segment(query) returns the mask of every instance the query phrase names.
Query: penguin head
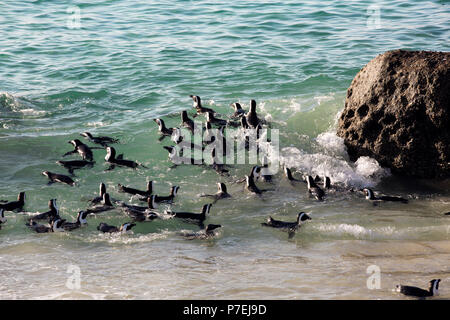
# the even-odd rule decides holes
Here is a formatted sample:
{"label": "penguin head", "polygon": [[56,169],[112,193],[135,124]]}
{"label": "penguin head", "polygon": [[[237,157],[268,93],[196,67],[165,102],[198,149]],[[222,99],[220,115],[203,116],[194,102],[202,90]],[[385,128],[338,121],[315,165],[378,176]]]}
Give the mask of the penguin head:
{"label": "penguin head", "polygon": [[161,129],[165,128],[165,124],[163,120],[158,118],[153,120],[158,124],[160,130],[163,130]]}
{"label": "penguin head", "polygon": [[227,188],[225,184],[225,183],[218,182],[220,183],[216,183],[218,184],[218,188],[219,192],[226,193],[227,193]]}
{"label": "penguin head", "polygon": [[307,214],[305,212],[301,212],[298,214],[297,223],[300,225],[301,224],[307,220],[311,220],[311,217]]}
{"label": "penguin head", "polygon": [[107,206],[112,206],[112,204],[110,200],[110,195],[107,193],[106,192],[103,196],[103,204]]}
{"label": "penguin head", "polygon": [[151,192],[153,188],[153,181],[148,181],[147,184],[147,191]]}
{"label": "penguin head", "polygon": [[331,186],[331,182],[330,177],[326,176],[324,176],[324,178],[323,185],[325,189],[329,189]]}
{"label": "penguin head", "polygon": [[180,187],[178,186],[172,186],[171,189],[171,196],[175,197],[176,196],[178,191]]}
{"label": "penguin head", "polygon": [[250,102],[250,111],[251,113],[255,113],[256,111],[256,101],[252,99]]}
{"label": "penguin head", "polygon": [[183,122],[184,122],[188,120],[189,119],[187,113],[186,109],[185,111],[184,109],[181,114],[182,123]]}
{"label": "penguin head", "polygon": [[125,233],[131,230],[132,227],[136,226],[136,224],[128,222],[123,224],[122,224],[119,230],[120,232],[124,232]]}
{"label": "penguin head", "polygon": [[78,221],[81,225],[86,224],[87,224],[87,220],[88,212],[86,211],[79,211],[78,215],[77,216],[77,223]]}
{"label": "penguin head", "polygon": [[220,228],[223,226],[216,224],[208,224],[205,230],[208,234],[208,232],[212,232],[214,230],[218,228]]}
{"label": "penguin head", "polygon": [[105,157],[105,161],[107,161],[114,160],[115,158],[116,152],[114,147],[111,147],[110,146],[106,147],[106,149],[107,153]]}
{"label": "penguin head", "polygon": [[49,200],[49,206],[50,210],[52,210],[54,214],[52,215],[55,216],[59,216],[59,209],[57,205],[57,199],[53,199]]}
{"label": "penguin head", "polygon": [[194,107],[198,107],[201,106],[201,100],[199,96],[191,95],[190,96],[193,100],[193,105]]}
{"label": "penguin head", "polygon": [[253,165],[251,172],[250,177],[258,179],[261,175],[261,167],[256,165],[254,167]]}
{"label": "penguin head", "polygon": [[439,284],[441,280],[442,279],[434,279],[430,281],[430,285],[429,290],[432,295],[435,296],[439,295],[438,288],[439,290]]}
{"label": "penguin head", "polygon": [[99,193],[102,198],[103,196],[106,192],[106,185],[102,182],[100,185],[99,189]]}
{"label": "penguin head", "polygon": [[156,209],[158,206],[155,200],[156,199],[156,195],[151,195],[151,196],[147,198],[148,208],[151,209]]}
{"label": "penguin head", "polygon": [[7,218],[4,215],[4,209],[2,208],[0,208],[0,224],[5,223],[7,222]]}
{"label": "penguin head", "polygon": [[362,190],[364,194],[366,199],[371,200],[372,200],[374,199],[374,195],[373,191],[369,188],[366,188],[362,189]]}
{"label": "penguin head", "polygon": [[64,230],[63,226],[62,228],[63,223],[67,220],[58,218],[57,219],[52,221],[51,226],[52,231],[55,232],[63,232]]}
{"label": "penguin head", "polygon": [[48,171],[44,171],[43,170],[42,175],[49,177],[50,172]]}
{"label": "penguin head", "polygon": [[18,201],[25,201],[25,192],[20,192],[18,195]]}
{"label": "penguin head", "polygon": [[207,215],[205,214],[209,214],[211,206],[213,205],[211,204],[205,204],[202,209],[202,214]]}
{"label": "penguin head", "polygon": [[77,147],[83,144],[82,143],[79,139],[75,139],[68,142],[69,143],[71,144],[75,147]]}
{"label": "penguin head", "polygon": [[242,110],[242,108],[240,104],[241,103],[236,102],[234,103],[231,104],[231,105],[234,109],[236,112],[240,110]]}
{"label": "penguin head", "polygon": [[84,132],[80,134],[81,136],[91,139],[93,138],[92,134],[88,132]]}

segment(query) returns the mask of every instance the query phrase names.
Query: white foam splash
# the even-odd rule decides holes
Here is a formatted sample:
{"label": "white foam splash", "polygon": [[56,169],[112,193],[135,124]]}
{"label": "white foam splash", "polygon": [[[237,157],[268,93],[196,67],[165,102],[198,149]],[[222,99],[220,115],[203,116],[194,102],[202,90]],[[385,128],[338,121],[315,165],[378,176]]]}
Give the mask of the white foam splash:
{"label": "white foam splash", "polygon": [[340,137],[339,137],[333,132],[326,132],[319,134],[316,139],[316,142],[322,147],[338,155],[345,155],[347,151],[347,149],[344,143],[344,139]]}

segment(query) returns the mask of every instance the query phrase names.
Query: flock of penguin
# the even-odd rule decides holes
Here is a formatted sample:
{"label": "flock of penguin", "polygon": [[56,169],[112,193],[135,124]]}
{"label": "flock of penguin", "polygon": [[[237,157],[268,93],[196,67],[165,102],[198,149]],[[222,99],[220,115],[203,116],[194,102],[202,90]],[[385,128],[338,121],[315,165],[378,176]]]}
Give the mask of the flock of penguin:
{"label": "flock of penguin", "polygon": [[[218,182],[218,192],[214,194],[202,194],[201,197],[211,198],[214,202],[203,205],[201,213],[165,210],[162,214],[156,210],[159,203],[173,203],[180,186],[172,186],[168,196],[153,195],[153,181],[148,181],[146,190],[140,190],[118,184],[119,192],[138,196],[140,201],[146,202],[146,206],[138,206],[111,199],[104,183],[100,184],[99,195],[90,200],[92,206],[79,212],[75,221],[70,222],[60,217],[56,199],[51,199],[48,204],[49,211],[29,216],[26,226],[37,233],[60,232],[75,230],[87,224],[88,216],[120,208],[131,220],[117,227],[101,222],[96,229],[105,233],[125,233],[132,229],[137,223],[159,219],[179,218],[189,223],[195,223],[202,229],[197,232],[179,234],[189,239],[206,239],[216,236],[215,230],[223,226],[216,224],[204,225],[212,205],[219,200],[232,197],[227,191],[227,186],[222,182]],[[187,129],[193,134],[198,130],[205,131],[204,139],[201,146],[194,144],[182,134],[181,128],[167,128],[162,119],[155,119],[161,140],[168,136],[176,145],[162,147],[169,152],[169,158],[176,166],[180,163],[186,164],[208,166],[221,175],[228,175],[228,168],[218,160],[214,147],[211,152],[212,162],[208,165],[202,160],[184,157],[182,153],[185,148],[203,151],[208,144],[219,143],[222,150],[226,153],[229,149],[224,133],[225,127],[232,127],[255,130],[257,140],[261,129],[266,123],[264,119],[260,119],[256,112],[256,101],[251,99],[249,112],[245,112],[239,103],[233,103],[234,112],[228,120],[217,118],[215,111],[202,105],[200,97],[191,95],[196,113],[194,117],[205,114],[206,120],[205,128],[197,128],[197,124],[188,117],[187,111],[181,112],[181,127]],[[81,136],[100,147],[90,147],[77,139],[67,142],[73,145],[74,149],[66,153],[63,157],[74,154],[81,156],[82,160],[56,161],[73,176],[75,170],[95,165],[92,149],[106,149],[105,161],[109,164],[108,172],[117,166],[133,168],[146,167],[137,161],[124,159],[123,154],[117,155],[115,148],[109,145],[120,142],[115,138],[101,136],[96,137],[88,132],[82,132]],[[339,186],[332,186],[329,177],[322,177],[301,174],[299,178],[294,177],[291,169],[284,167],[284,176],[292,183],[300,182],[306,184],[309,194],[319,201],[323,200],[326,190],[334,191],[355,192]],[[258,188],[255,181],[271,182],[272,176],[264,171],[268,166],[266,156],[262,165],[253,166],[249,175],[236,183],[245,183],[245,189],[249,192],[260,196],[265,190]],[[288,232],[289,238],[292,238],[301,225],[311,218],[306,212],[299,212],[295,221],[289,222],[277,220],[270,217],[260,225],[280,229]],[[397,286],[396,290],[410,296],[425,297],[437,295],[440,279],[433,279],[428,290],[407,286]],[[8,211],[22,211],[25,204],[25,192],[20,192],[17,201],[0,200],[0,228],[7,220],[4,213]],[[366,199],[375,203],[385,201],[408,203],[408,199],[384,195],[378,196],[369,188],[360,189],[364,194]],[[69,176],[48,171],[41,172],[48,178],[49,184],[60,183],[75,186],[75,181]],[[243,146],[248,150],[251,146],[246,135]],[[36,221],[46,220],[49,224],[41,224]],[[213,132],[212,127],[219,127]]]}

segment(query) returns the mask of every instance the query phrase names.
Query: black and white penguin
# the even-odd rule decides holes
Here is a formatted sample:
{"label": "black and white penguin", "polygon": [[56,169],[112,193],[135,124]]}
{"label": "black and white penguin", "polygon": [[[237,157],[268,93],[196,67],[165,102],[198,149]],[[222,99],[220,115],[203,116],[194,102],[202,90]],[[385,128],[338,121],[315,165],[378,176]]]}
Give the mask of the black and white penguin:
{"label": "black and white penguin", "polygon": [[300,179],[294,178],[292,172],[290,168],[286,167],[284,167],[284,171],[285,175],[289,181],[294,182],[307,182],[302,179]]}
{"label": "black and white penguin", "polygon": [[84,144],[79,140],[75,139],[68,142],[74,146],[74,150],[66,153],[62,156],[64,157],[71,154],[78,153],[80,154],[83,159],[84,160],[93,161],[93,154],[91,148]]}
{"label": "black and white penguin", "polygon": [[233,103],[229,105],[234,108],[234,112],[232,116],[231,117],[235,118],[239,118],[245,115],[245,111],[242,108],[241,104],[237,102]]}
{"label": "black and white penguin", "polygon": [[196,128],[194,121],[188,117],[187,113],[188,112],[184,110],[181,114],[181,124],[184,128],[185,127],[190,130],[193,135],[194,131]]}
{"label": "black and white penguin", "polygon": [[71,231],[79,228],[82,226],[87,224],[87,217],[89,213],[86,211],[79,211],[75,222],[65,222],[62,224],[62,228],[66,231]]}
{"label": "black and white penguin", "polygon": [[405,294],[403,295],[418,297],[426,297],[437,296],[438,294],[439,284],[441,280],[442,279],[434,279],[430,281],[429,289],[427,290],[422,289],[417,287],[409,286],[397,285],[396,287],[396,291]]}
{"label": "black and white penguin", "polygon": [[241,116],[240,125],[241,123],[241,128],[245,129],[249,129],[250,127],[247,121],[247,119],[244,115],[242,118]]}
{"label": "black and white penguin", "polygon": [[213,224],[208,224],[205,229],[202,230],[197,232],[181,233],[179,233],[179,235],[189,240],[198,239],[199,239],[203,240],[212,238],[216,236],[217,235],[215,231],[217,229],[222,227],[221,225]]}
{"label": "black and white penguin", "polygon": [[114,207],[112,203],[111,202],[110,197],[108,193],[105,193],[103,196],[103,200],[101,204],[93,207],[91,207],[85,210],[88,214],[96,214],[100,213],[114,209]]}
{"label": "black and white penguin", "polygon": [[147,184],[147,189],[145,190],[140,190],[124,186],[122,184],[118,184],[119,192],[124,193],[128,193],[134,195],[149,196],[152,194],[153,190],[153,181],[148,181]]}
{"label": "black and white penguin", "polygon": [[30,220],[49,220],[49,222],[58,218],[59,218],[59,209],[57,205],[57,199],[50,199],[48,203],[48,206],[50,210],[45,212],[34,215],[33,216],[28,219]]}
{"label": "black and white penguin", "polygon": [[110,144],[118,143],[119,141],[117,139],[105,136],[100,136],[96,137],[92,136],[92,134],[88,132],[84,132],[80,134],[80,135],[86,138],[93,143],[101,145],[104,147],[107,147],[109,143]]}
{"label": "black and white penguin", "polygon": [[56,161],[56,163],[62,166],[68,170],[68,172],[72,175],[74,174],[74,170],[83,168],[84,167],[93,167],[93,166],[95,162],[94,161],[80,160],[73,160],[69,161]]}
{"label": "black and white penguin", "polygon": [[181,129],[179,128],[174,128],[173,135],[172,133],[171,140],[176,143],[177,147],[179,147],[182,152],[184,148],[185,149],[192,151],[191,152],[195,150],[202,151],[204,150],[204,147],[193,143],[188,141],[184,141],[184,138],[181,133]]}
{"label": "black and white penguin", "polygon": [[196,110],[198,115],[199,114],[206,113],[212,112],[210,113],[215,113],[215,111],[209,108],[203,107],[201,102],[201,98],[199,96],[191,95],[190,96],[193,101],[193,106]]}
{"label": "black and white penguin", "polygon": [[25,204],[25,192],[21,192],[18,194],[17,201],[13,201],[0,204],[0,209],[2,209],[5,211],[22,211]]}
{"label": "black and white penguin", "polygon": [[326,189],[330,189],[331,187],[331,181],[330,177],[326,176],[324,176],[323,181],[323,188]]}
{"label": "black and white penguin", "polygon": [[60,174],[49,172],[51,171],[44,171],[43,170],[42,175],[46,176],[49,180],[48,185],[59,182],[60,183],[66,184],[72,186],[76,185],[75,184],[74,180],[73,180],[68,176]]}
{"label": "black and white penguin", "polygon": [[395,202],[408,203],[408,200],[400,197],[386,196],[380,196],[376,197],[373,191],[369,188],[364,188],[362,190],[367,200],[376,201],[388,201]]}
{"label": "black and white penguin", "polygon": [[104,233],[119,233],[117,232],[125,233],[131,230],[132,227],[136,226],[136,224],[129,222],[123,224],[118,228],[115,226],[111,226],[105,223],[100,223],[98,227],[97,225],[97,230],[98,230]]}
{"label": "black and white penguin", "polygon": [[246,121],[250,127],[255,128],[257,127],[260,122],[260,121],[257,116],[256,109],[256,102],[255,100],[251,100],[250,103],[250,109],[248,113],[246,115]]}
{"label": "black and white penguin", "polygon": [[99,187],[99,196],[95,197],[91,200],[89,201],[93,204],[99,203],[103,201],[103,197],[106,192],[106,185],[102,182]]}
{"label": "black and white penguin", "polygon": [[157,209],[157,204],[155,200],[156,196],[157,195],[152,195],[147,198],[147,206],[140,206],[127,204],[123,202],[119,202],[119,205],[123,208],[130,209],[130,210],[143,212],[147,210]]}
{"label": "black and white penguin", "polygon": [[166,211],[166,214],[169,214],[176,218],[184,219],[185,220],[189,222],[194,222],[202,226],[207,214],[209,214],[212,204],[205,204],[202,209],[202,212],[200,213],[184,212],[180,212]]}
{"label": "black and white penguin", "polygon": [[322,201],[325,194],[323,190],[319,187],[316,184],[311,176],[307,176],[306,180],[307,182],[308,188],[308,192],[316,198],[317,200]]}
{"label": "black and white penguin", "polygon": [[218,186],[218,192],[215,194],[203,194],[199,196],[202,197],[210,197],[214,199],[214,200],[213,204],[219,200],[222,199],[229,198],[232,196],[227,192],[227,188],[225,184],[225,183],[218,182],[217,184]]}
{"label": "black and white penguin", "polygon": [[105,157],[105,161],[109,163],[110,163],[110,167],[106,170],[110,170],[114,169],[115,165],[116,165],[133,168],[137,168],[139,166],[146,167],[141,164],[131,160],[127,160],[123,159],[123,155],[122,154],[116,157],[116,150],[112,147],[107,147],[106,149],[107,153]]}
{"label": "black and white penguin", "polygon": [[170,190],[170,194],[167,196],[161,196],[155,195],[155,197],[154,201],[157,203],[172,203],[177,194],[177,193],[180,188],[179,186],[172,186]]}
{"label": "black and white penguin", "polygon": [[164,146],[163,148],[169,152],[169,156],[168,154],[169,159],[173,164],[178,165],[185,164],[198,165],[202,165],[203,163],[203,159],[201,159],[197,160],[193,158],[189,158],[178,155],[177,150],[174,146]]}
{"label": "black and white penguin", "polygon": [[220,163],[223,161],[219,161],[219,159],[220,158],[216,157],[216,148],[214,148],[211,153],[212,161],[211,167],[219,174],[222,175],[229,175],[229,169],[228,171],[225,167],[227,166],[223,163]]}
{"label": "black and white penguin", "polygon": [[5,210],[1,208],[0,209],[0,228],[1,230],[1,225],[6,223],[7,222],[7,218],[5,217],[4,212]]}
{"label": "black and white penguin", "polygon": [[276,220],[271,217],[269,217],[265,223],[261,223],[262,226],[264,226],[283,229],[289,232],[289,238],[293,237],[296,230],[298,230],[303,223],[308,220],[312,220],[310,216],[304,212],[300,212],[297,217],[297,221],[293,222],[287,222]]}
{"label": "black and white penguin", "polygon": [[226,126],[228,123],[228,121],[223,119],[216,118],[212,112],[207,112],[206,115],[206,120],[208,123],[220,126]]}
{"label": "black and white penguin", "polygon": [[171,136],[173,133],[174,128],[167,128],[164,121],[161,119],[158,118],[153,120],[158,124],[158,129],[159,133],[163,136]]}
{"label": "black and white penguin", "polygon": [[253,178],[249,176],[245,176],[246,180],[246,189],[251,192],[257,194],[261,194],[266,190],[260,190],[256,185]]}
{"label": "black and white penguin", "polygon": [[66,220],[62,219],[58,218],[58,219],[52,221],[50,225],[51,226],[36,223],[35,221],[31,220],[26,224],[30,229],[38,233],[60,232],[62,232],[66,231],[62,227],[62,226],[65,221]]}

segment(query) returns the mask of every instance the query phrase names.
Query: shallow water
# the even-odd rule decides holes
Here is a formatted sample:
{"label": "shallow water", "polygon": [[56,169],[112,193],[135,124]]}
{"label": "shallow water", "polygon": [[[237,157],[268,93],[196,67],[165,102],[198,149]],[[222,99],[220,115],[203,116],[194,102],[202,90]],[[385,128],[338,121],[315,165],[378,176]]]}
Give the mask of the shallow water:
{"label": "shallow water", "polygon": [[[101,222],[117,225],[128,220],[118,209],[89,219],[88,226],[70,233],[34,234],[24,226],[25,215],[7,212],[8,221],[0,231],[0,299],[112,299],[404,299],[391,291],[397,283],[426,287],[429,280],[441,277],[441,298],[450,298],[450,217],[442,215],[450,210],[450,183],[395,178],[368,157],[349,163],[342,141],[335,135],[336,120],[343,107],[346,91],[357,71],[377,54],[395,48],[448,51],[450,5],[444,1],[373,2],[337,1],[299,3],[295,1],[235,1],[214,5],[201,1],[173,1],[136,4],[132,1],[86,1],[77,5],[81,13],[80,26],[73,28],[73,10],[62,1],[34,1],[18,6],[14,1],[5,1],[0,16],[3,31],[0,40],[0,199],[15,199],[19,191],[26,191],[26,213],[46,211],[49,198],[57,198],[62,216],[70,220],[87,205],[85,199],[97,192],[99,183],[103,181],[114,199],[131,200],[117,191],[117,182],[143,189],[147,180],[154,180],[156,193],[167,194],[171,185],[181,186],[173,210],[198,211],[206,201],[198,194],[215,192],[218,180],[226,183],[233,198],[215,203],[206,222],[224,225],[215,239],[186,241],[177,234],[180,230],[197,230],[196,226],[172,219],[138,224],[131,235],[100,235],[95,227]],[[259,114],[270,120],[273,128],[280,130],[280,163],[312,174],[327,175],[342,186],[358,188],[365,186],[409,198],[409,204],[385,203],[375,206],[356,193],[330,192],[323,203],[308,197],[304,184],[290,185],[279,171],[273,184],[257,183],[262,188],[273,189],[259,198],[244,192],[242,185],[231,183],[247,174],[252,165],[235,165],[228,179],[204,168],[181,166],[173,170],[161,146],[170,144],[169,140],[158,141],[157,126],[151,119],[162,117],[169,127],[179,125],[179,111],[191,109],[190,93],[202,96],[205,105],[225,115],[231,113],[230,102],[240,101],[247,110],[250,98],[257,101]],[[47,187],[43,170],[65,173],[55,162],[72,147],[67,142],[87,130],[96,135],[109,135],[121,139],[115,149],[151,168],[134,170],[119,168],[105,173],[104,150],[94,150],[95,167],[76,171],[76,188],[55,184]],[[310,213],[312,218],[290,241],[286,233],[259,226],[268,216],[293,221],[300,210]],[[371,290],[367,288],[368,266],[377,265],[381,272],[381,289]],[[82,287],[73,290],[66,286],[71,264],[80,267]],[[368,12],[379,6],[380,23],[371,28]]]}

